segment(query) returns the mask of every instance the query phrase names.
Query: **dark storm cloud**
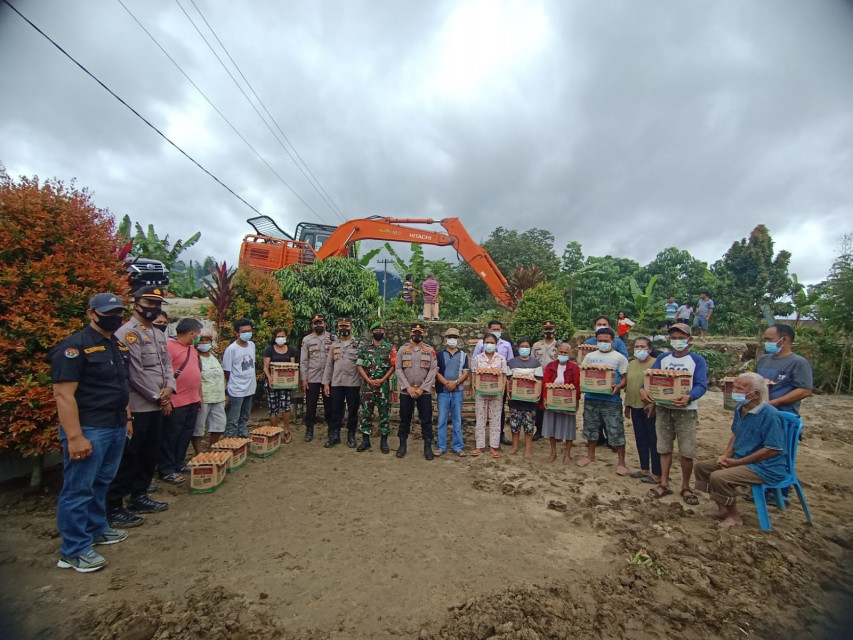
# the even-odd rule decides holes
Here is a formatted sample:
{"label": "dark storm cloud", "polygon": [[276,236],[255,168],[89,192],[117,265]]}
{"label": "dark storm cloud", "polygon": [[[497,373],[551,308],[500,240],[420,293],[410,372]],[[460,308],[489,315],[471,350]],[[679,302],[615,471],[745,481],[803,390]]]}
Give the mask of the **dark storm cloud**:
{"label": "dark storm cloud", "polygon": [[[853,104],[853,13],[850,2],[522,2],[372,2],[204,3],[196,1],[291,140],[347,216],[461,217],[474,238],[484,239],[495,226],[551,228],[557,237],[558,253],[569,240],[579,240],[590,255],[614,254],[646,262],[673,243],[711,262],[758,223],[767,223],[779,248],[790,248],[800,280],[821,279],[832,256],[836,234],[848,229],[853,199],[853,122],[848,105]],[[97,203],[181,238],[203,229],[200,250],[233,261],[250,212],[107,95],[7,9],[0,6],[0,50],[4,89],[0,94],[0,159],[10,171],[78,179],[94,190]],[[116,2],[22,2],[19,8],[216,175],[287,230],[303,219],[316,219],[215,114]],[[126,3],[231,121],[326,222],[341,221],[316,194],[242,98],[176,3]],[[180,2],[198,20],[189,0]]]}

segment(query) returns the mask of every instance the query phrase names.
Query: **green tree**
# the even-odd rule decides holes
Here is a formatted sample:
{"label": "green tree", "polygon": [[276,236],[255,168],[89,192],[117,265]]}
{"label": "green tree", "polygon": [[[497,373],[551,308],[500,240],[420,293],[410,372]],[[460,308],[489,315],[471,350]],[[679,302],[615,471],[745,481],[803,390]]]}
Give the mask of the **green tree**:
{"label": "green tree", "polygon": [[542,324],[547,321],[553,321],[557,326],[557,337],[563,340],[568,340],[574,335],[575,329],[563,293],[557,289],[553,283],[544,282],[524,292],[511,321],[510,326],[511,335],[516,340],[522,337],[528,337],[535,340],[541,335]]}
{"label": "green tree", "polygon": [[598,264],[585,264],[581,244],[576,241],[571,241],[563,252],[561,272],[559,280],[563,287],[568,298],[568,305],[570,313],[574,313],[574,294],[586,275],[601,275],[605,272]]}
{"label": "green tree", "polygon": [[654,275],[646,286],[645,290],[641,290],[639,285],[634,277],[630,277],[629,281],[631,296],[629,300],[632,304],[636,313],[636,323],[640,329],[645,328],[645,322],[647,314],[651,311],[651,304],[653,297],[654,287],[659,277]]}
{"label": "green tree", "polygon": [[699,294],[702,290],[717,291],[716,280],[705,262],[694,258],[688,251],[670,247],[658,253],[654,260],[639,270],[636,277],[639,287],[645,287],[653,276],[658,276],[655,296],[650,307],[654,310],[653,316],[663,318],[663,303],[671,295],[681,304],[689,300],[695,304]]}
{"label": "green tree", "polygon": [[269,273],[256,269],[242,267],[237,269],[231,282],[231,304],[228,310],[228,323],[219,329],[225,335],[220,335],[220,340],[223,344],[228,341],[233,340],[236,336],[231,325],[236,319],[247,318],[253,321],[253,340],[259,345],[268,344],[276,328],[284,328],[289,334],[293,326],[293,314],[291,302],[286,300],[277,282]]}
{"label": "green tree", "polygon": [[310,332],[310,318],[317,313],[325,314],[330,326],[340,317],[351,317],[356,331],[366,330],[370,320],[381,305],[378,282],[373,272],[362,268],[353,260],[346,258],[329,258],[301,268],[290,267],[277,271],[274,275],[281,287],[283,295],[291,302],[294,318],[294,330],[298,336]]}
{"label": "green tree", "polygon": [[591,327],[594,318],[600,315],[608,315],[614,323],[616,314],[626,306],[626,300],[630,293],[630,279],[640,266],[633,260],[605,256],[587,258],[585,266],[594,267],[581,277],[578,288],[574,295],[572,310],[572,317],[578,326]]}
{"label": "green tree", "polygon": [[[155,231],[153,225],[149,224],[146,231],[138,222],[134,225],[136,233],[132,236],[133,244],[131,255],[162,261],[166,267],[171,270],[178,260],[180,255],[187,249],[197,243],[201,236],[201,232],[197,232],[185,241],[179,239],[172,243],[168,234],[161,239]],[[119,235],[125,237],[129,236],[131,225],[130,217],[125,215],[119,225]]]}
{"label": "green tree", "polygon": [[828,279],[820,288],[820,295],[818,306],[821,316],[830,327],[853,337],[853,232],[842,235],[839,253],[832,265]]}

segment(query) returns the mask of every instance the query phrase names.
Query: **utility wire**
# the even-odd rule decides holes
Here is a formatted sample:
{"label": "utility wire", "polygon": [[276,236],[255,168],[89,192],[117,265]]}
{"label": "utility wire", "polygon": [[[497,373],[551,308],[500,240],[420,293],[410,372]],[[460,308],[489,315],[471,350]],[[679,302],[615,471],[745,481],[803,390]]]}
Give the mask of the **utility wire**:
{"label": "utility wire", "polygon": [[[248,87],[251,92],[287,143],[290,145],[294,153],[313,179],[328,201],[334,209],[345,222],[346,219],[341,209],[322,185],[319,180],[308,165],[301,156],[293,143],[287,136],[255,90],[252,85],[206,18],[194,0],[190,1],[208,28]],[[296,161],[291,155],[291,159]]]}
{"label": "utility wire", "polygon": [[294,196],[322,221],[326,222],[295,190],[269,163],[216,106],[210,99],[148,30],[124,3],[122,0],[117,0],[118,2],[145,33],[172,63],[196,90],[237,135],[242,140],[279,180],[280,182],[292,192]]}
{"label": "utility wire", "polygon": [[229,76],[249,104],[270,132],[281,147],[294,163],[309,183],[332,211],[343,220],[346,220],[331,204],[308,176],[306,172],[296,160],[293,155],[264,117],[217,52],[192,18],[180,2],[180,0],[175,0],[176,3]]}
{"label": "utility wire", "polygon": [[7,0],[1,0],[8,6],[35,30],[46,39],[63,54],[111,95],[189,160],[226,190],[257,214],[264,215],[186,152],[112,90],[43,31],[25,16],[13,5]]}

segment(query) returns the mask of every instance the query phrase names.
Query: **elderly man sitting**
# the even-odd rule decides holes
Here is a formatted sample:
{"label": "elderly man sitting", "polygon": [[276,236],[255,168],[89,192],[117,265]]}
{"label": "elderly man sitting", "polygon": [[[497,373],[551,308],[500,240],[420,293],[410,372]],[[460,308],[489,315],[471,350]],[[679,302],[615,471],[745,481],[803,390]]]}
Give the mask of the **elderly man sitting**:
{"label": "elderly man sitting", "polygon": [[777,409],[767,403],[767,383],[761,375],[754,373],[744,373],[735,380],[732,397],[738,404],[735,410],[732,426],[733,434],[724,453],[716,459],[698,462],[695,469],[696,489],[710,494],[718,508],[702,514],[720,520],[720,527],[725,529],[743,524],[736,507],[735,487],[756,484],[781,481],[786,474],[785,441],[784,425]]}

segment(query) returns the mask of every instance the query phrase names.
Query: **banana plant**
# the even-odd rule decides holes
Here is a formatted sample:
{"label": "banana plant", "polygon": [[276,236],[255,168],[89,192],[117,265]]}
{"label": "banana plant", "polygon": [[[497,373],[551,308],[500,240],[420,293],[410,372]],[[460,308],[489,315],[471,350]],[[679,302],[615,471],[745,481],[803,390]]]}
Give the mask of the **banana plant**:
{"label": "banana plant", "polygon": [[645,291],[641,290],[634,276],[629,279],[631,297],[629,300],[633,305],[637,313],[637,323],[640,327],[644,326],[645,317],[649,311],[654,287],[659,277],[658,275],[653,275],[646,287]]}

